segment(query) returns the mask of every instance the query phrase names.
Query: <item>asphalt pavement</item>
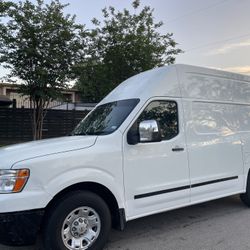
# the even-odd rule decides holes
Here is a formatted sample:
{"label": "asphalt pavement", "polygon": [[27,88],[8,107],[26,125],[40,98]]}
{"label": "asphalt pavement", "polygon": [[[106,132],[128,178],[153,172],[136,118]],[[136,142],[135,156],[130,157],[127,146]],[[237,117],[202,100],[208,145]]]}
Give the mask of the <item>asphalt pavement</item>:
{"label": "asphalt pavement", "polygon": [[[112,231],[109,241],[105,250],[250,250],[250,209],[242,204],[238,196],[234,196],[222,199],[197,205],[168,212],[147,217],[129,222],[124,232]],[[14,248],[0,245],[0,250],[38,250],[37,246],[29,247]]]}

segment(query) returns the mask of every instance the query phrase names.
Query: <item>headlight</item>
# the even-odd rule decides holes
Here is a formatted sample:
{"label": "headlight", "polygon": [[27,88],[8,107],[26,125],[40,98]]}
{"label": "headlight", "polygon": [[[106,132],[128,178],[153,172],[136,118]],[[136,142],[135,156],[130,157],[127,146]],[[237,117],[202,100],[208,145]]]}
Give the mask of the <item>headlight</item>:
{"label": "headlight", "polygon": [[0,170],[0,193],[16,193],[22,191],[29,177],[30,173],[29,169],[22,169],[18,170]]}

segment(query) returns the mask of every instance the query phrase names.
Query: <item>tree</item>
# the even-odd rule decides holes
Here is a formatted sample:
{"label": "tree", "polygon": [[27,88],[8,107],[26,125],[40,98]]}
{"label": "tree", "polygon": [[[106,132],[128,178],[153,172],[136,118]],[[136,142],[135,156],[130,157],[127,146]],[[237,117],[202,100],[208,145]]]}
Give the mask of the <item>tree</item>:
{"label": "tree", "polygon": [[164,24],[161,22],[155,22],[152,9],[148,6],[144,7],[139,11],[140,4],[140,0],[136,0],[132,3],[135,14],[131,14],[129,10],[118,11],[113,7],[105,8],[102,10],[104,21],[101,22],[95,18],[92,21],[96,28],[89,31],[88,49],[87,56],[78,70],[80,76],[76,86],[80,89],[85,100],[97,102],[121,82],[129,77],[146,70],[156,67],[175,62],[175,56],[182,52],[180,49],[176,48],[177,44],[174,40],[172,33],[162,34],[157,30]]}
{"label": "tree", "polygon": [[[9,10],[14,4],[14,3],[8,1],[2,2],[4,1],[0,0],[0,34],[3,33],[7,32],[6,31],[5,29],[6,29],[5,25],[3,25],[2,21],[3,20],[1,19],[6,17]],[[2,41],[0,38],[0,49],[2,48],[3,44],[2,45]]]}
{"label": "tree", "polygon": [[52,0],[49,4],[45,4],[43,0],[37,0],[36,4],[26,0],[13,5],[8,10],[8,16],[5,22],[1,21],[0,40],[0,63],[11,70],[10,76],[19,78],[22,82],[19,88],[20,93],[29,97],[32,104],[33,111],[32,115],[33,133],[33,139],[42,139],[42,134],[43,120],[46,114],[46,109],[50,101],[60,97],[62,88],[67,88],[66,82],[71,79],[74,67],[77,65],[84,51],[84,26],[76,24],[74,16],[64,14],[63,11],[67,5],[63,5],[57,0]]}
{"label": "tree", "polygon": [[12,6],[16,6],[15,5],[13,2],[0,0],[0,27],[1,29],[4,28],[4,27],[1,22],[1,18],[3,17],[7,17],[6,16],[9,10]]}

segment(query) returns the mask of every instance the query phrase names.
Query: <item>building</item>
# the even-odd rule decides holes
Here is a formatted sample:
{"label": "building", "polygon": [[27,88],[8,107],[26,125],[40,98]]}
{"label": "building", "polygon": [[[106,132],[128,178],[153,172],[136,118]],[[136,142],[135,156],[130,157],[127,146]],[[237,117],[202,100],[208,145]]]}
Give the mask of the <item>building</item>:
{"label": "building", "polygon": [[[81,110],[84,105],[81,103],[81,99],[79,91],[73,88],[69,88],[71,89],[66,89],[62,91],[63,98],[60,100],[55,100],[50,103],[48,107],[50,108],[57,109],[77,109],[77,107],[82,107],[80,108]],[[18,92],[18,85],[16,84],[4,83],[0,83],[0,95],[9,99],[14,103],[11,105],[16,105],[17,108],[30,108],[31,106],[29,96],[24,96],[19,93]],[[94,105],[92,103],[91,107],[96,105]],[[89,107],[89,105],[86,106]]]}
{"label": "building", "polygon": [[12,103],[12,102],[7,96],[1,95],[0,96],[0,107],[7,107],[11,105]]}

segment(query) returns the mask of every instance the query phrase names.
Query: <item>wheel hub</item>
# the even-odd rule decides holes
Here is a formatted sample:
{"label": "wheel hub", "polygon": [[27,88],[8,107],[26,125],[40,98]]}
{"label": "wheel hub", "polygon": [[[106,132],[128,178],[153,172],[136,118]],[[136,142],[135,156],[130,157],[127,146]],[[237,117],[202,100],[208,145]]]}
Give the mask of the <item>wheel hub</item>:
{"label": "wheel hub", "polygon": [[71,225],[70,230],[73,237],[78,238],[82,237],[87,230],[88,226],[88,220],[83,217],[78,217],[80,218],[75,219]]}

